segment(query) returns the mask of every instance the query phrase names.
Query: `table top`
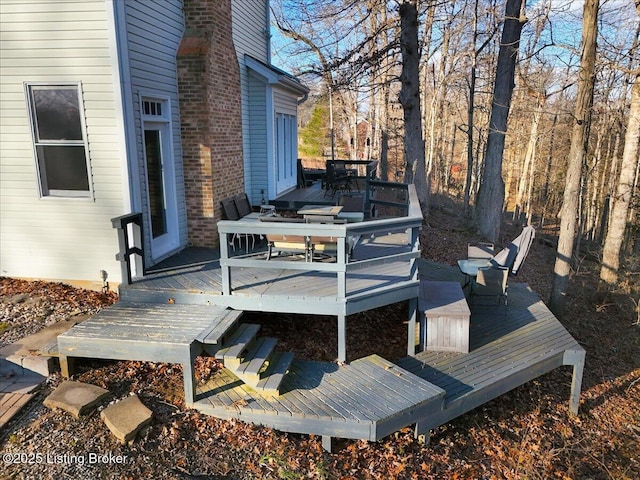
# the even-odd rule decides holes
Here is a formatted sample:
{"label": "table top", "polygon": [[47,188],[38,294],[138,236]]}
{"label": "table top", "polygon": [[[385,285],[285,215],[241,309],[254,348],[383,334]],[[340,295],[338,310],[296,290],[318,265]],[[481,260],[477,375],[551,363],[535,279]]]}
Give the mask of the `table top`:
{"label": "table top", "polygon": [[465,260],[458,260],[458,266],[461,272],[466,275],[471,276],[477,276],[478,269],[483,267],[487,267],[491,265],[490,259],[469,259]]}
{"label": "table top", "polygon": [[297,214],[302,215],[322,215],[335,216],[340,213],[344,206],[322,205],[306,205],[297,211]]}

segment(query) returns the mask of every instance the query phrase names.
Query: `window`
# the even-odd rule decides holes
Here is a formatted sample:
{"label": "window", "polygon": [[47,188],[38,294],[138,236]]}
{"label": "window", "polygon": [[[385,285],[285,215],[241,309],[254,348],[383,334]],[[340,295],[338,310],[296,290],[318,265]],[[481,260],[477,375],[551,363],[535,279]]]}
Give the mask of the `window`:
{"label": "window", "polygon": [[41,195],[56,197],[87,197],[91,196],[86,138],[84,133],[80,91],[78,84],[70,85],[27,85],[27,96],[29,105]]}

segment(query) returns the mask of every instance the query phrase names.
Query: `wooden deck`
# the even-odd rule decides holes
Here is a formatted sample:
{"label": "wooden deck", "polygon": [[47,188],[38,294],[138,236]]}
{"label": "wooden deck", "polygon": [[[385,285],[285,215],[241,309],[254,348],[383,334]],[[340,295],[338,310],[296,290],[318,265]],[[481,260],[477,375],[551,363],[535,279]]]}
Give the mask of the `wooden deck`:
{"label": "wooden deck", "polygon": [[[409,253],[411,249],[404,233],[377,238],[361,239],[351,259],[353,270],[346,272],[346,297],[340,306],[335,272],[320,270],[336,264],[319,262],[314,266],[305,263],[301,257],[292,256],[272,259],[266,265],[270,268],[246,267],[233,270],[233,295],[222,296],[222,282],[219,253],[214,249],[192,248],[186,250],[150,270],[145,277],[120,289],[121,300],[135,302],[166,303],[170,301],[183,304],[212,304],[245,310],[333,315],[340,309],[347,315],[417,296],[418,281],[414,279],[411,263],[405,259],[394,261],[392,255]],[[390,261],[368,267],[354,268],[362,261],[387,256]],[[266,250],[259,247],[252,253],[261,263],[266,256]],[[294,263],[319,270],[292,270]],[[369,299],[377,305],[363,304],[363,299]],[[390,293],[393,298],[385,299],[384,293]]]}
{"label": "wooden deck", "polygon": [[[312,225],[288,222],[276,225],[256,220],[222,221],[217,225],[222,238],[220,255],[215,250],[190,248],[148,271],[144,277],[120,288],[120,301],[57,338],[63,373],[70,374],[74,357],[84,357],[181,363],[184,367],[185,398],[188,405],[219,418],[236,418],[290,432],[322,435],[327,450],[334,436],[375,441],[403,427],[414,425],[416,436],[427,436],[429,431],[545,373],[565,365],[574,366],[569,403],[571,412],[577,414],[585,352],[528,286],[510,281],[508,308],[480,306],[471,310],[468,353],[416,351],[417,339],[425,337],[417,329],[419,287],[421,279],[464,283],[464,278],[457,268],[420,260],[419,230],[422,220],[415,194],[409,187],[408,216],[342,225]],[[296,361],[290,352],[274,352],[277,339],[257,337],[258,325],[237,324],[243,310],[337,316],[339,364]],[[346,358],[346,316],[404,300],[408,300],[407,358],[386,360],[375,355],[342,364]],[[264,245],[249,252],[231,252],[228,244],[231,234],[262,234],[276,232],[294,235],[328,235],[337,240],[337,256],[306,262],[292,255],[267,260]],[[196,388],[193,371],[196,356],[206,351],[226,364],[205,384]],[[350,239],[358,239],[352,256],[345,255]]]}
{"label": "wooden deck", "polygon": [[331,363],[297,361],[293,363],[285,379],[280,396],[273,398],[258,395],[225,369],[199,389],[195,408],[205,413],[224,419],[235,418],[253,423],[265,425],[284,431],[354,439],[378,440],[408,425],[415,423],[415,416],[426,416],[432,411],[440,411],[445,391],[429,383],[376,355],[372,355],[341,367]]}
{"label": "wooden deck", "polygon": [[[234,418],[290,432],[311,433],[325,436],[376,440],[391,432],[409,425],[416,425],[416,435],[428,435],[429,431],[515,388],[556,368],[568,365],[574,368],[570,399],[570,411],[577,413],[585,351],[551,313],[537,295],[525,285],[515,283],[510,286],[510,307],[505,311],[487,309],[472,314],[470,353],[423,352],[391,362],[375,356],[357,360],[343,367],[325,363],[294,361],[278,398],[271,398],[259,395],[224,369],[199,390],[195,408],[219,418]],[[420,273],[423,278],[453,280],[462,278],[456,268],[422,262]]]}
{"label": "wooden deck", "polygon": [[[325,448],[330,449],[332,437],[360,439],[375,441],[403,427],[415,425],[416,435],[428,435],[429,431],[535,378],[564,365],[573,366],[573,378],[569,402],[571,412],[577,413],[585,352],[557,320],[533,291],[525,285],[512,282],[509,289],[509,307],[479,308],[471,314],[470,353],[422,352],[392,362],[374,355],[344,365],[294,360],[285,375],[278,395],[266,395],[251,388],[227,369],[220,370],[204,385],[195,388],[191,366],[196,355],[203,351],[205,338],[211,335],[222,342],[226,328],[221,326],[229,312],[222,306],[183,304],[140,304],[121,302],[77,326],[59,338],[60,355],[88,357],[176,362],[185,365],[185,382],[187,403],[204,413],[226,419],[233,418],[274,428],[282,431],[322,435]],[[210,252],[195,251],[190,253],[191,262],[180,271],[179,277],[189,285],[205,281],[214,269],[206,260]],[[456,268],[419,260],[419,277],[432,280],[463,281],[462,277]],[[173,265],[158,269],[157,274],[172,274],[175,281],[176,258]],[[179,291],[178,283],[164,287],[173,294]]]}

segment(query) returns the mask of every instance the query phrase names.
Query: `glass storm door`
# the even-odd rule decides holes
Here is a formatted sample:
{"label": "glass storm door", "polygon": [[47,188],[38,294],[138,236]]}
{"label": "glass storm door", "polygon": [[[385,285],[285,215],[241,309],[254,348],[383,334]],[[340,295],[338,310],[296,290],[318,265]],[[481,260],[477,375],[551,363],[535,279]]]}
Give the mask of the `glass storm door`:
{"label": "glass storm door", "polygon": [[296,186],[297,182],[297,167],[296,120],[296,116],[280,113],[276,113],[276,147],[275,151],[276,155],[276,194],[280,194],[287,190]]}
{"label": "glass storm door", "polygon": [[148,202],[148,212],[151,237],[152,258],[158,258],[177,248],[179,243],[178,236],[177,208],[175,190],[175,178],[169,138],[170,134],[168,124],[154,124],[145,122],[144,131],[144,141]]}

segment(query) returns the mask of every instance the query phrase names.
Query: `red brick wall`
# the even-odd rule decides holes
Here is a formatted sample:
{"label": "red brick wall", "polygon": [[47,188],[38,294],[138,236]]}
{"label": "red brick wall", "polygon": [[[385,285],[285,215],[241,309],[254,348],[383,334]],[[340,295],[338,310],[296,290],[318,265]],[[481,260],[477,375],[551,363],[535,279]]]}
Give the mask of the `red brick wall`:
{"label": "red brick wall", "polygon": [[218,244],[217,221],[221,219],[220,201],[224,198],[244,191],[244,175],[243,171],[240,76],[239,67],[232,39],[231,0],[184,0],[185,32],[177,55],[182,141],[189,244],[197,246],[213,246]]}

